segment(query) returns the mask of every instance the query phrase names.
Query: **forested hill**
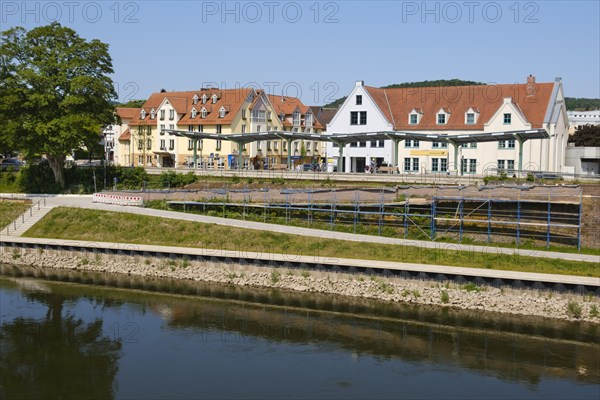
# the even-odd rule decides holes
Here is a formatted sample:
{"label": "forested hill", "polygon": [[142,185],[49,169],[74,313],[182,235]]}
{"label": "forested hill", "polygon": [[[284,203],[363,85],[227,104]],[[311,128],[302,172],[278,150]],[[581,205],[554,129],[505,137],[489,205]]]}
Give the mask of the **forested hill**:
{"label": "forested hill", "polygon": [[[449,80],[439,80],[415,82],[408,82],[388,85],[381,88],[400,88],[423,87],[450,86],[484,85],[485,83],[455,79],[451,79]],[[600,109],[600,99],[588,98],[575,98],[567,97],[565,98],[567,110],[577,110],[579,111],[594,110]],[[338,108],[342,105],[346,98],[344,96],[322,107],[331,108]]]}

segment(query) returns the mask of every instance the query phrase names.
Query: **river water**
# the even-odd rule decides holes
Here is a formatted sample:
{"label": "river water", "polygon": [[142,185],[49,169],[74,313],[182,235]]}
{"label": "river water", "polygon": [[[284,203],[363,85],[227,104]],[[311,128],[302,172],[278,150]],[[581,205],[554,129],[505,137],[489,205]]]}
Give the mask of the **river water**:
{"label": "river water", "polygon": [[366,398],[547,399],[600,399],[600,325],[374,302],[324,295],[115,275],[19,268],[4,265],[0,267],[0,399],[36,398],[141,398],[275,398]]}

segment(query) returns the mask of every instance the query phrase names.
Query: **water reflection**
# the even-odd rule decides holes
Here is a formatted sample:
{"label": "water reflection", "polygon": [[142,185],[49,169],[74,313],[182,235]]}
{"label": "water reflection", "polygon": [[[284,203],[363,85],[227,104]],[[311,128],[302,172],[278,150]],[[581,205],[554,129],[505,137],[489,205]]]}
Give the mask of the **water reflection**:
{"label": "water reflection", "polygon": [[[0,397],[6,399],[71,398],[85,399],[90,398],[112,398],[115,390],[115,377],[117,373],[121,344],[119,340],[113,340],[103,335],[103,322],[100,318],[89,321],[85,321],[65,310],[65,303],[81,297],[77,294],[69,294],[53,290],[39,282],[31,281],[15,281],[21,291],[22,295],[29,301],[45,308],[45,316],[39,319],[20,316],[9,321],[2,321],[0,332]],[[103,306],[110,307],[115,303],[107,299],[94,299]],[[10,306],[3,303],[3,308]]]}
{"label": "water reflection", "polygon": [[[560,397],[573,395],[571,383],[588,395],[600,381],[600,334],[598,324],[571,323],[537,318],[515,317],[349,299],[341,297],[168,280],[158,280],[127,276],[0,266],[2,275],[48,277],[52,279],[189,295],[193,296],[174,296],[87,286],[45,283],[49,291],[18,288],[28,299],[47,308],[46,317],[39,320],[21,317],[2,325],[2,387],[4,398],[27,397],[58,397],[65,393],[78,393],[70,397],[112,397],[115,389],[114,381],[122,346],[134,346],[140,326],[131,323],[119,326],[121,332],[112,340],[102,333],[102,319],[87,321],[63,310],[63,303],[84,298],[105,309],[105,320],[124,304],[136,314],[153,316],[161,321],[162,337],[172,341],[171,346],[189,346],[192,342],[219,349],[211,362],[220,366],[222,356],[235,358],[234,352],[272,351],[268,342],[291,346],[286,362],[298,357],[298,350],[348,354],[356,362],[367,358],[373,362],[370,373],[381,373],[380,366],[385,365],[407,379],[407,370],[399,362],[426,368],[434,373],[441,368],[448,374],[458,371],[488,377],[536,391],[548,380],[571,384],[563,393],[555,388],[550,394]],[[334,387],[344,394],[351,385],[356,394],[356,383],[348,379],[335,379]],[[73,379],[53,382],[57,370],[66,371]],[[18,287],[13,280],[1,279],[2,287]],[[398,397],[391,389],[380,393],[384,397]],[[37,384],[25,388],[25,383],[33,379]],[[92,385],[96,388],[93,395],[85,391]],[[423,384],[413,377],[415,389]],[[211,395],[228,393],[222,388]],[[36,332],[52,332],[52,335],[36,335]],[[28,285],[39,285],[41,281],[29,281]],[[145,334],[151,329],[142,327]],[[440,396],[448,393],[441,389]],[[409,373],[419,375],[415,369]]]}

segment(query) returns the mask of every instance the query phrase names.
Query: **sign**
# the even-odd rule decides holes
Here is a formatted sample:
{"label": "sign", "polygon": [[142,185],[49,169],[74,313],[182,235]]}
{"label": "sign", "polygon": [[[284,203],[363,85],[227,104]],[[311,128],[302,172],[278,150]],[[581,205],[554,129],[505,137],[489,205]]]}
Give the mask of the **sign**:
{"label": "sign", "polygon": [[430,156],[441,156],[445,157],[449,154],[447,150],[411,150],[410,153],[411,156],[421,155]]}

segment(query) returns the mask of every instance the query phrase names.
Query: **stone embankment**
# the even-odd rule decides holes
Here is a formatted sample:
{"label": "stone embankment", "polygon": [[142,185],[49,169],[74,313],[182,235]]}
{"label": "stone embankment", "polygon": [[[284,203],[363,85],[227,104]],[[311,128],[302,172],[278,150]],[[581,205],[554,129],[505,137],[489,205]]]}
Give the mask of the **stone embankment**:
{"label": "stone embankment", "polygon": [[153,277],[160,277],[248,286],[278,288],[289,290],[330,294],[427,305],[434,305],[463,309],[536,316],[567,320],[600,323],[600,298],[590,295],[578,295],[528,289],[497,288],[470,284],[462,285],[450,282],[423,281],[393,277],[389,278],[362,274],[339,273],[305,269],[287,269],[222,262],[194,261],[179,259],[118,255],[110,255],[53,250],[25,250],[21,251],[0,253],[0,263],[62,269],[83,270]]}

